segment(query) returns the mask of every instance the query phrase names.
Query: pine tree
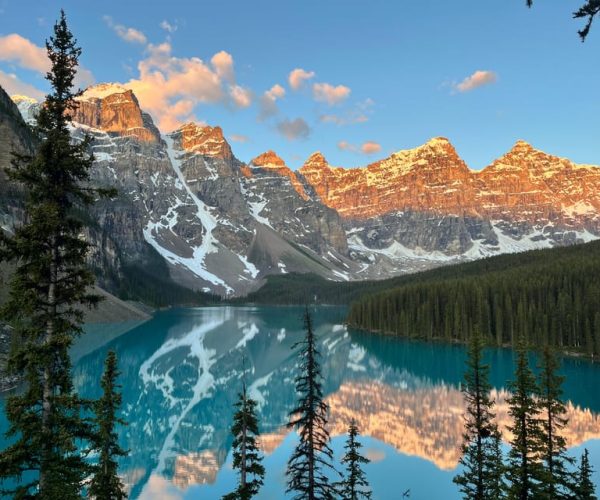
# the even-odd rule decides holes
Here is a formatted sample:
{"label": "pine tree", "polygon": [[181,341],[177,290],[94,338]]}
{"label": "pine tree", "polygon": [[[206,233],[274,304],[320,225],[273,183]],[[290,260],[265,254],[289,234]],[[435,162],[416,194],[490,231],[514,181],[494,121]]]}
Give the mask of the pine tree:
{"label": "pine tree", "polygon": [[500,498],[502,487],[502,455],[500,434],[494,420],[495,416],[493,412],[494,401],[490,397],[491,386],[489,382],[489,365],[483,363],[483,351],[485,343],[481,334],[477,333],[471,338],[468,351],[467,368],[465,375],[465,383],[462,388],[466,404],[465,429],[461,461],[464,470],[454,478],[454,482],[459,485],[464,498],[482,500],[490,498]]}
{"label": "pine tree", "polygon": [[124,421],[117,416],[122,400],[118,385],[116,381],[120,373],[117,366],[117,358],[114,351],[109,351],[105,363],[105,367],[101,382],[103,393],[101,398],[93,403],[97,430],[95,438],[95,447],[99,453],[99,462],[95,469],[89,491],[91,497],[100,500],[121,500],[127,498],[124,490],[124,486],[118,475],[118,468],[117,457],[126,456],[127,452],[120,447],[118,441],[118,435],[115,429],[117,424],[125,425]]}
{"label": "pine tree", "polygon": [[356,423],[352,421],[348,429],[348,435],[345,447],[346,452],[341,461],[346,467],[346,477],[335,485],[339,497],[343,500],[349,500],[370,499],[372,496],[366,476],[361,466],[370,462],[370,460],[360,454],[361,443],[356,439],[359,434]]}
{"label": "pine tree", "polygon": [[[232,433],[234,437],[233,446],[233,468],[239,470],[239,484],[235,491],[223,497],[223,500],[248,500],[257,495],[263,483],[265,471],[262,461],[262,457],[258,449],[256,439],[259,435],[258,420],[256,414],[256,401],[249,397],[244,383],[238,401],[235,405],[238,409],[234,416],[234,422],[232,428]],[[249,476],[254,476],[250,481]]]}
{"label": "pine tree", "polygon": [[320,354],[317,348],[311,317],[307,308],[304,315],[305,338],[292,347],[300,347],[300,359],[299,368],[300,372],[295,379],[296,391],[299,397],[298,406],[290,412],[290,421],[287,427],[299,429],[299,442],[288,462],[287,469],[287,493],[295,492],[294,499],[318,500],[328,500],[334,498],[334,491],[323,469],[335,470],[332,465],[333,453],[329,445],[330,437],[326,428],[328,407],[323,400],[322,377],[319,361]]}
{"label": "pine tree", "polygon": [[[573,13],[573,18],[582,18],[586,19],[586,24],[578,33],[582,41],[585,41],[590,31],[591,27],[596,15],[600,14],[600,0],[586,0],[586,2]],[[527,7],[531,7],[533,4],[533,0],[526,0]]]}
{"label": "pine tree", "polygon": [[553,499],[570,498],[570,492],[574,488],[567,465],[572,465],[572,461],[566,454],[566,441],[560,433],[567,423],[566,408],[561,399],[562,395],[562,385],[564,377],[558,375],[559,363],[555,352],[551,347],[545,346],[541,354],[540,372],[538,377],[540,414],[542,429],[541,449],[544,468],[544,478],[541,489],[542,493],[548,498]]}
{"label": "pine tree", "polygon": [[578,500],[597,500],[594,483],[592,482],[591,478],[593,470],[589,463],[589,453],[587,449],[584,449],[576,479],[577,484],[575,493],[573,497]]}
{"label": "pine tree", "polygon": [[509,414],[513,420],[512,426],[508,428],[513,436],[509,453],[506,476],[509,484],[507,488],[507,496],[509,499],[528,500],[540,497],[540,482],[543,478],[543,473],[541,461],[541,440],[540,409],[536,399],[537,389],[535,378],[529,366],[527,347],[522,337],[517,346],[517,360],[515,372],[515,380],[509,383],[510,396],[507,401],[509,406]]}
{"label": "pine tree", "polygon": [[36,155],[29,157],[15,155],[8,177],[22,185],[26,192],[26,222],[16,229],[13,236],[1,235],[1,259],[17,261],[17,268],[10,286],[10,297],[2,312],[2,318],[14,326],[16,339],[8,363],[10,372],[23,377],[26,383],[24,391],[7,399],[6,412],[10,425],[8,434],[15,442],[0,454],[0,479],[13,478],[19,483],[24,472],[28,473],[29,482],[18,484],[12,492],[16,498],[78,499],[83,479],[89,473],[89,466],[78,451],[78,439],[89,439],[90,427],[81,417],[82,402],[73,389],[68,351],[75,337],[80,334],[83,317],[82,306],[94,305],[99,299],[87,292],[94,279],[84,263],[90,246],[80,236],[83,226],[76,214],[80,208],[92,202],[96,192],[87,187],[93,157],[87,154],[89,139],[73,145],[69,131],[70,114],[76,105],[73,83],[81,51],[67,25],[66,16],[62,13],[54,28],[54,36],[46,43],[51,69],[47,75],[52,89],[38,115],[36,129],[41,141]]}
{"label": "pine tree", "polygon": [[488,472],[486,480],[486,489],[489,499],[501,499],[505,498],[506,485],[504,481],[504,477],[505,467],[502,446],[502,433],[496,428],[486,448],[484,467]]}

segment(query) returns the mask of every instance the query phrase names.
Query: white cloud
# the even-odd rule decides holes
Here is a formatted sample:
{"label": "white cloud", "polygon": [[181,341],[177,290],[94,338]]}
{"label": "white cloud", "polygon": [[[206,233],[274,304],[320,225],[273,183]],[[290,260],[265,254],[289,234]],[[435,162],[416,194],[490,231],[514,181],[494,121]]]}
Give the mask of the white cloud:
{"label": "white cloud", "polygon": [[176,23],[171,23],[166,20],[163,20],[160,24],[161,28],[169,33],[173,33],[177,31],[178,27]]}
{"label": "white cloud", "polygon": [[112,17],[108,16],[104,16],[103,18],[107,25],[123,40],[132,43],[136,43],[144,45],[147,43],[147,38],[144,33],[139,30],[119,24],[114,23]]}
{"label": "white cloud", "polygon": [[285,90],[280,84],[275,84],[260,97],[259,104],[260,108],[258,117],[259,121],[263,121],[268,118],[277,114],[279,110],[276,101],[284,97],[285,95]]}
{"label": "white cloud", "polygon": [[181,500],[185,495],[166,479],[161,476],[152,473],[149,478],[141,493],[140,492],[139,500]]}
{"label": "white cloud", "polygon": [[300,118],[297,118],[293,120],[286,119],[282,121],[277,124],[277,130],[285,137],[290,140],[306,139],[310,134],[310,128],[304,119]]}
{"label": "white cloud", "polygon": [[351,90],[348,86],[340,85],[334,86],[328,83],[315,83],[313,86],[313,96],[316,101],[325,102],[331,106],[339,103],[349,97]]}
{"label": "white cloud", "polygon": [[322,123],[332,123],[340,126],[345,125],[361,123],[367,122],[369,118],[366,114],[362,113],[351,113],[346,115],[342,116],[334,114],[325,114],[320,116],[319,119]]}
{"label": "white cloud", "polygon": [[461,92],[467,92],[475,89],[482,86],[491,84],[496,82],[498,78],[496,73],[492,71],[484,70],[477,70],[471,75],[467,77],[461,82],[455,85],[455,89]]}
{"label": "white cloud", "polygon": [[45,96],[43,92],[33,86],[21,81],[15,74],[10,73],[6,73],[0,70],[0,86],[10,95],[23,95],[34,98],[41,101]]}
{"label": "white cloud", "polygon": [[229,92],[231,99],[234,105],[239,108],[246,108],[250,106],[252,102],[252,94],[250,90],[239,85],[231,85]]}
{"label": "white cloud", "polygon": [[374,105],[374,101],[370,98],[368,98],[355,104],[354,104],[352,108],[343,113],[336,113],[324,114],[319,117],[319,120],[323,123],[331,123],[340,126],[363,123],[367,122],[372,112],[372,108]]}
{"label": "white cloud", "polygon": [[307,80],[312,79],[316,74],[312,71],[307,71],[301,68],[296,68],[289,73],[288,80],[289,84],[292,90],[299,90]]}

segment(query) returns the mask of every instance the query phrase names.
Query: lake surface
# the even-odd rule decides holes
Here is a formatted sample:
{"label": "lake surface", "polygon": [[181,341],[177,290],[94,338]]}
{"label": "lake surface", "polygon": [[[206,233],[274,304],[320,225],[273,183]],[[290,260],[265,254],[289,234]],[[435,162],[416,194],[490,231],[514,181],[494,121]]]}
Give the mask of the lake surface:
{"label": "lake surface", "polygon": [[[104,359],[109,348],[117,351],[122,374],[123,416],[130,424],[121,430],[122,445],[131,451],[121,462],[121,471],[134,499],[216,499],[233,489],[237,478],[231,467],[231,436],[229,430],[244,368],[251,393],[259,403],[259,414],[267,475],[259,499],[285,499],[285,465],[296,442],[296,434],[286,429],[287,416],[295,401],[293,380],[297,359],[291,347],[302,335],[302,307],[216,307],[159,312],[153,319],[78,360],[74,367],[75,383],[82,396],[97,397]],[[461,346],[425,343],[352,331],[343,326],[345,308],[322,307],[312,310],[321,353],[333,448],[338,461],[341,456],[347,426],[352,418],[358,422],[366,455],[373,461],[365,467],[376,499],[397,499],[408,489],[412,499],[441,500],[460,498],[452,479],[456,472],[461,441],[463,404],[459,388],[463,376],[465,351]],[[570,421],[565,433],[573,454],[579,457],[584,445],[590,450],[592,465],[600,471],[600,366],[582,360],[566,359],[563,363]],[[512,352],[503,348],[487,352],[498,400],[497,415],[503,427],[508,421],[504,387],[512,375]],[[0,427],[7,425],[1,416]]]}

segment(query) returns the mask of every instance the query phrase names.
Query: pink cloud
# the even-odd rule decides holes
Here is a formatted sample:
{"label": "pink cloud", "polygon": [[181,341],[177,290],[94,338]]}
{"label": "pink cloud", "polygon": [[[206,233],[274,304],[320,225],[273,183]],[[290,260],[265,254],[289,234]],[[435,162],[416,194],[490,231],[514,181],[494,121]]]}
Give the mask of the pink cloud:
{"label": "pink cloud", "polygon": [[455,87],[459,92],[467,92],[475,89],[482,86],[491,84],[496,82],[498,78],[496,73],[492,71],[484,70],[477,70],[471,75],[465,78],[462,82],[458,83]]}
{"label": "pink cloud", "polygon": [[[34,71],[44,76],[49,70],[51,66],[50,62],[47,56],[46,48],[40,47],[36,45],[29,40],[17,34],[11,34],[6,36],[0,37],[0,61],[12,62],[22,68]],[[94,83],[95,79],[90,71],[83,67],[79,66],[75,80],[75,86],[84,88]]]}
{"label": "pink cloud", "polygon": [[276,101],[284,97],[285,95],[285,90],[280,84],[275,84],[261,96],[259,103],[260,109],[258,119],[259,121],[263,121],[268,118],[277,114],[279,110]]}
{"label": "pink cloud", "polygon": [[313,96],[315,100],[325,102],[331,106],[339,103],[349,97],[351,90],[348,86],[340,85],[334,86],[328,83],[315,83],[313,86]]}
{"label": "pink cloud", "polygon": [[250,106],[252,102],[252,94],[250,90],[241,86],[237,85],[231,85],[230,88],[229,93],[232,101],[235,106],[239,108],[246,108]]}
{"label": "pink cloud", "polygon": [[363,143],[361,147],[361,148],[362,153],[369,155],[377,153],[381,151],[381,146],[380,144],[373,141],[368,141],[364,143]]}
{"label": "pink cloud", "polygon": [[343,151],[347,151],[355,153],[359,150],[358,149],[355,145],[351,144],[346,141],[342,140],[337,143],[338,150],[339,149]]}
{"label": "pink cloud", "polygon": [[29,40],[17,34],[11,34],[0,38],[0,60],[12,62],[23,68],[32,70],[41,73],[46,73],[50,68],[50,62],[48,58],[46,49],[38,46],[34,44]]}
{"label": "pink cloud", "polygon": [[[138,63],[139,77],[131,80],[126,84],[137,96],[143,109],[149,112],[157,120],[159,128],[165,131],[170,131],[180,126],[183,122],[195,120],[193,109],[198,103],[216,103],[225,101],[226,94],[223,88],[223,82],[218,72],[198,58],[179,58],[172,55],[172,48],[170,43],[166,42],[161,44],[148,46],[148,56]],[[242,104],[242,92],[236,89],[234,93]]]}
{"label": "pink cloud", "polygon": [[367,155],[375,154],[381,151],[381,145],[373,141],[366,141],[359,147],[344,140],[337,142],[338,149],[358,154],[361,153]]}
{"label": "pink cloud", "polygon": [[237,134],[231,134],[229,137],[231,141],[236,142],[242,143],[246,143],[250,140],[248,136]]}
{"label": "pink cloud", "polygon": [[212,56],[211,63],[215,69],[218,76],[223,79],[230,82],[234,81],[233,57],[225,51],[221,51]]}
{"label": "pink cloud", "polygon": [[312,79],[316,74],[312,71],[307,71],[301,68],[296,68],[289,73],[288,80],[289,84],[292,90],[299,90],[304,84],[307,80]]}

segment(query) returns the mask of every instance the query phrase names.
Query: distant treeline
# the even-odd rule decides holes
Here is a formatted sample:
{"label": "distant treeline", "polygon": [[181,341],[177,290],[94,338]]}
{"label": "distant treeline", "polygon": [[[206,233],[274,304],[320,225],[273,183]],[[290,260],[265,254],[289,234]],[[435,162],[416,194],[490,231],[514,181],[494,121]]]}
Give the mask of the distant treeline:
{"label": "distant treeline", "polygon": [[113,290],[120,299],[125,300],[140,301],[151,306],[160,308],[174,305],[183,306],[197,306],[218,303],[222,299],[217,295],[193,290],[178,284],[171,279],[167,265],[163,258],[152,249],[149,253],[149,261],[142,265],[136,264],[130,264],[122,265],[120,276],[105,276],[108,268],[101,270],[96,270],[96,275],[112,282],[108,288]]}
{"label": "distant treeline", "polygon": [[591,355],[600,355],[600,241],[583,245],[507,255],[455,266],[451,270],[441,269],[415,275],[400,286],[379,293],[367,294],[351,304],[347,322],[354,327],[412,337],[466,342],[478,328],[496,345],[513,344],[522,333],[532,346],[548,342],[553,346],[581,351]]}

